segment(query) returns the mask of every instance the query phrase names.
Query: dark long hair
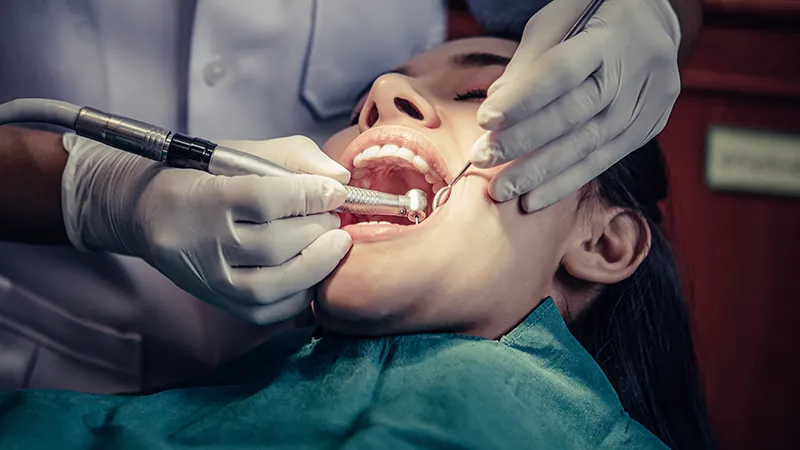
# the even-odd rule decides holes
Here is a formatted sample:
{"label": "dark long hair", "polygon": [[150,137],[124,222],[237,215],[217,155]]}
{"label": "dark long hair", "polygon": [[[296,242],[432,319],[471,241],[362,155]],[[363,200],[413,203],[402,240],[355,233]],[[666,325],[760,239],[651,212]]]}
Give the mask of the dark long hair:
{"label": "dark long hair", "polygon": [[666,165],[657,141],[651,140],[648,144],[624,158],[588,185],[586,195],[639,214],[645,218],[651,230],[651,245],[647,256],[632,276],[621,282],[605,287],[587,311],[570,323],[570,330],[598,363],[616,390],[626,411],[673,449],[713,449],[713,439],[709,424],[694,351],[687,307],[674,257],[667,239],[659,227],[663,217],[658,202],[666,197],[668,186]]}

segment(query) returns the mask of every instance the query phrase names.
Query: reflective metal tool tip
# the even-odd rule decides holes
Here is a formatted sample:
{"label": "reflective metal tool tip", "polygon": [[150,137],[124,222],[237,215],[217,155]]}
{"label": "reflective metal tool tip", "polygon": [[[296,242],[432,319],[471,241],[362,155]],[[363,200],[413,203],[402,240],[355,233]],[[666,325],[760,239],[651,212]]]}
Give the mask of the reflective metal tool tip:
{"label": "reflective metal tool tip", "polygon": [[409,220],[413,221],[417,224],[426,218],[426,210],[428,205],[427,196],[424,191],[417,189],[410,189],[405,195],[408,199],[408,205],[407,207],[408,211],[407,216]]}

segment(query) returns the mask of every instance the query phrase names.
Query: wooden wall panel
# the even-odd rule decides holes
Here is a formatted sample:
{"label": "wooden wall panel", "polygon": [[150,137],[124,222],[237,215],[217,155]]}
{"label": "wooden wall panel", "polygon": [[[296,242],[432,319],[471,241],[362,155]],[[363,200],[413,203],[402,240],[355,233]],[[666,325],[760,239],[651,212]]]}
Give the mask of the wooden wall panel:
{"label": "wooden wall panel", "polygon": [[703,0],[704,7],[707,12],[715,14],[734,14],[744,16],[760,15],[765,16],[796,15],[800,15],[800,1],[796,0]]}
{"label": "wooden wall panel", "polygon": [[664,132],[659,137],[670,165],[672,190],[668,207],[675,244],[693,306],[697,345],[713,427],[721,449],[795,449],[800,435],[795,410],[800,399],[800,364],[797,357],[798,331],[797,323],[800,311],[800,199],[708,190],[704,180],[705,140],[709,125],[722,124],[800,134],[800,3],[793,0],[755,2],[715,0],[707,2],[706,23],[690,62],[682,72],[683,90]]}
{"label": "wooden wall panel", "polygon": [[667,221],[683,271],[687,292],[692,300],[696,334],[695,339],[713,426],[723,449],[791,448],[800,437],[800,428],[795,423],[795,409],[800,398],[797,321],[800,316],[800,266],[800,199],[711,191],[706,187],[703,174],[704,168],[705,136],[709,124],[718,123],[800,132],[800,107],[797,102],[685,92],[676,106],[669,125],[659,138],[670,165],[671,190]]}

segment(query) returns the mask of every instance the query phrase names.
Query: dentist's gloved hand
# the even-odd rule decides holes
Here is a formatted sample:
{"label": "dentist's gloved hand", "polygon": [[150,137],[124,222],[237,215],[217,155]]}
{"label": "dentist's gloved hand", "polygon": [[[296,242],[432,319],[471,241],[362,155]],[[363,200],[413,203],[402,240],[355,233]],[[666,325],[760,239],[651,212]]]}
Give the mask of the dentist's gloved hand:
{"label": "dentist's gloved hand", "polygon": [[521,195],[521,207],[528,212],[533,212],[563,199],[658,134],[664,127],[680,89],[677,57],[681,35],[677,17],[667,0],[606,0],[581,33],[562,44],[558,44],[572,23],[587,4],[587,0],[559,0],[552,2],[533,16],[527,24],[521,42],[505,72],[488,90],[488,96],[478,111],[478,121],[488,132],[476,142],[471,157],[474,166],[486,168],[514,160],[496,175],[490,184],[489,193],[497,201],[505,201]]}
{"label": "dentist's gloved hand", "polygon": [[312,287],[333,271],[352,245],[351,237],[339,228],[339,216],[328,212],[342,205],[346,195],[342,183],[348,182],[350,174],[327,156],[310,140],[300,136],[264,141],[229,141],[220,144],[256,155],[293,169],[326,176],[307,175],[279,178],[254,176],[220,177],[195,170],[171,168],[67,133],[63,139],[64,148],[70,153],[62,184],[62,204],[66,228],[71,242],[78,248],[112,252],[140,257],[168,277],[178,286],[199,298],[253,323],[270,324],[292,317],[310,305],[314,291]]}

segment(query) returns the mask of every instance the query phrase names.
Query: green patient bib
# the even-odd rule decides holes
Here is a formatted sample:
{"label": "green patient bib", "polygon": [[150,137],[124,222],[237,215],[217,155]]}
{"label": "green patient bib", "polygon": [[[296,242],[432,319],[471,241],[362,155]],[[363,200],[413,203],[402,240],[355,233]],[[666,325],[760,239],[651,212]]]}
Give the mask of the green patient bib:
{"label": "green patient bib", "polygon": [[303,329],[276,338],[220,371],[211,385],[170,390],[151,395],[135,396],[96,395],[56,391],[19,391],[0,394],[0,449],[144,449],[353,449],[469,448],[480,449],[541,448],[563,449],[630,448],[665,448],[662,443],[624,412],[615,393],[600,368],[569,333],[551,298],[543,302],[524,322],[498,341],[453,334],[425,334],[360,339],[337,336],[313,337],[313,329]]}

